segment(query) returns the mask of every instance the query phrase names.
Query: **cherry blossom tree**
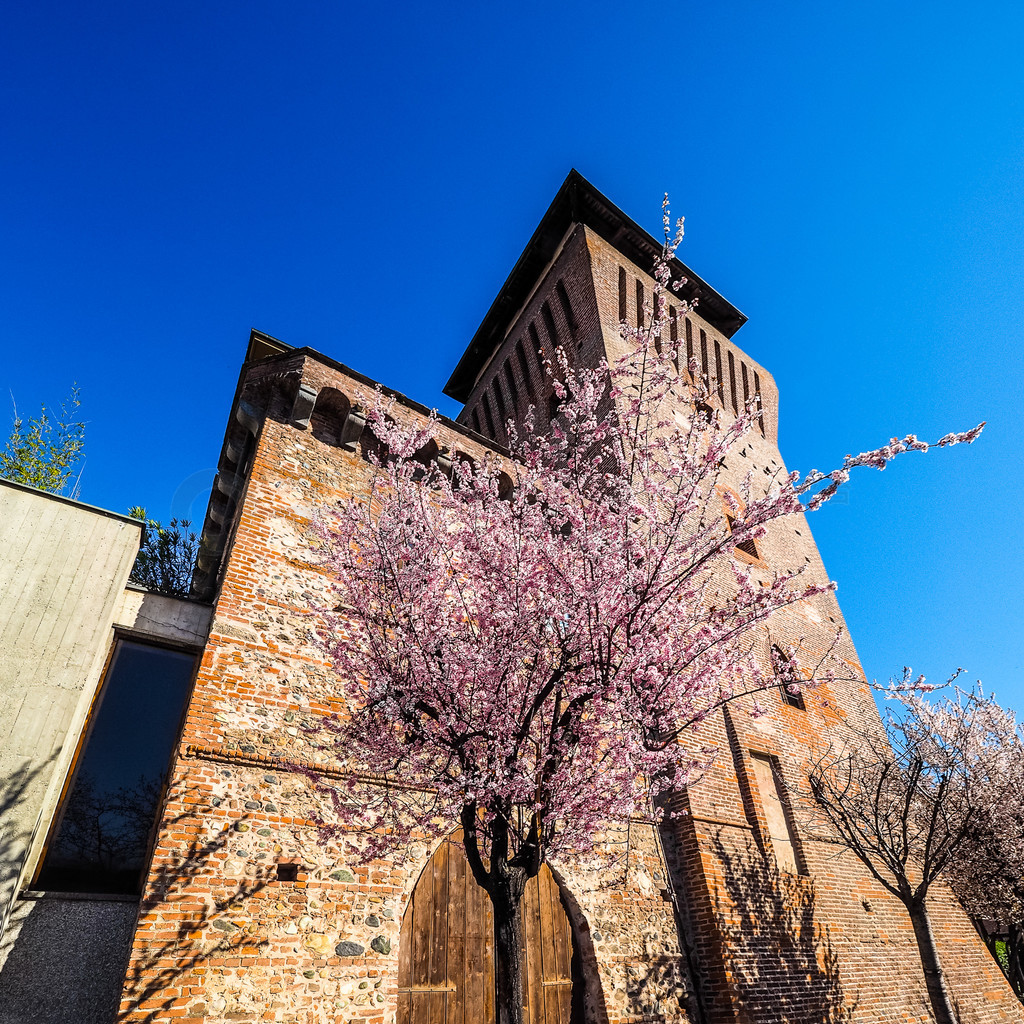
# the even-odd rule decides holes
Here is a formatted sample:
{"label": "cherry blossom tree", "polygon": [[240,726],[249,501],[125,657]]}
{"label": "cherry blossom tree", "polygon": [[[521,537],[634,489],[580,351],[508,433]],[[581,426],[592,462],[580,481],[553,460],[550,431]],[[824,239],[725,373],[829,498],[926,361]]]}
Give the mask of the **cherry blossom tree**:
{"label": "cherry blossom tree", "polygon": [[929,919],[928,896],[937,879],[948,881],[974,916],[1019,914],[1021,854],[1024,800],[1024,732],[1012,713],[979,691],[956,690],[955,695],[932,703],[920,690],[899,685],[889,692],[900,701],[899,713],[887,715],[885,733],[858,737],[842,751],[819,758],[810,775],[810,786],[820,808],[836,833],[887,891],[903,903],[913,926],[933,1013],[939,1024],[955,1024],[957,1018],[945,980]]}
{"label": "cherry blossom tree", "polygon": [[[327,830],[367,836],[364,857],[379,856],[447,823],[460,826],[469,866],[494,905],[496,1003],[501,1024],[521,1022],[523,950],[518,909],[526,884],[546,859],[595,853],[595,835],[637,816],[657,818],[658,796],[694,781],[712,755],[693,732],[723,701],[779,684],[780,676],[758,656],[762,624],[776,611],[797,602],[818,600],[835,585],[802,572],[751,565],[734,553],[781,520],[825,503],[856,466],[883,468],[897,453],[929,447],[912,436],[847,460],[833,474],[781,475],[755,487],[752,477],[725,488],[727,459],[743,445],[760,411],[751,403],[734,419],[717,410],[698,373],[664,345],[671,262],[683,226],[670,235],[666,206],[666,243],[645,328],[621,327],[628,355],[612,365],[573,366],[562,351],[549,369],[558,402],[551,418],[534,409],[520,425],[508,423],[510,457],[437,459],[432,420],[409,425],[382,395],[368,418],[377,443],[367,490],[320,515],[319,556],[336,592],[336,607],[323,610],[318,636],[335,669],[344,713],[327,730],[335,757],[351,770],[347,788],[323,784],[331,805]],[[806,685],[835,676],[827,657]],[[942,438],[940,446],[975,439],[978,429]]]}

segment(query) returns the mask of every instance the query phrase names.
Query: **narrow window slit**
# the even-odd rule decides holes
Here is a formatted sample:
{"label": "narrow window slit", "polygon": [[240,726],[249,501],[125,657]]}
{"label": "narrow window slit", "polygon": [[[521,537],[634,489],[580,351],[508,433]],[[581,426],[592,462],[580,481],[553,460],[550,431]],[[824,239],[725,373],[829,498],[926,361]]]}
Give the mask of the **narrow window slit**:
{"label": "narrow window slit", "polygon": [[560,278],[556,284],[556,290],[565,320],[571,337],[577,341],[578,326],[569,298],[567,291],[562,280]]}
{"label": "narrow window slit", "polygon": [[543,347],[537,330],[535,325],[532,321],[529,326],[528,331],[533,349],[536,357],[537,365],[543,381],[546,372],[544,364],[545,357]]}
{"label": "narrow window slit", "polygon": [[500,425],[500,429],[503,433],[507,433],[507,424],[508,416],[499,378],[496,375],[492,382],[498,417]]}
{"label": "narrow window slit", "polygon": [[518,390],[516,384],[512,367],[511,360],[507,360],[504,365],[504,372],[511,402],[514,410],[518,409],[519,405],[517,398]]}
{"label": "narrow window slit", "polygon": [[527,359],[521,337],[516,344],[516,352],[524,382],[530,401],[535,403],[536,396]]}
{"label": "narrow window slit", "polygon": [[754,380],[754,386],[755,400],[757,411],[758,421],[761,435],[765,437],[765,429],[762,400],[759,377],[756,371],[753,372]]}
{"label": "narrow window slit", "polygon": [[481,397],[481,402],[487,427],[487,436],[494,440],[496,436],[495,433],[493,417],[487,392],[485,391]]}
{"label": "narrow window slit", "polygon": [[560,345],[560,341],[552,312],[549,303],[546,301],[542,304],[541,311],[547,333],[553,349],[557,349]]}

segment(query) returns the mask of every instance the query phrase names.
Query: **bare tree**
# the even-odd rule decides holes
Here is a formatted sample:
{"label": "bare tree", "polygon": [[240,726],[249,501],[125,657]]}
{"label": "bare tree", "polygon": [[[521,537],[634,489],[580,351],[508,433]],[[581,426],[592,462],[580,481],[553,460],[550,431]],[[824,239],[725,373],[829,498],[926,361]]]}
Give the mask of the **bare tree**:
{"label": "bare tree", "polygon": [[900,714],[887,716],[884,732],[861,736],[841,753],[830,752],[817,760],[810,774],[811,790],[820,809],[832,828],[884,888],[904,904],[914,930],[933,1013],[939,1024],[955,1024],[956,1018],[929,920],[928,897],[932,885],[975,851],[983,836],[993,836],[993,825],[1001,816],[1000,807],[1010,796],[1015,775],[1005,767],[1021,757],[1021,733],[1011,714],[980,693],[956,690],[956,696],[932,704],[919,692],[891,691],[901,698]]}

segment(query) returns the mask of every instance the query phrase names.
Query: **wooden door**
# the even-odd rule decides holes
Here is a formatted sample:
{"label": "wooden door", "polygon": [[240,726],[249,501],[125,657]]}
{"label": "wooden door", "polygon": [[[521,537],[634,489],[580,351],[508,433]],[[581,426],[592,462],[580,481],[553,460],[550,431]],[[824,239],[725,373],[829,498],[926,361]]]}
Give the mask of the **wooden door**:
{"label": "wooden door", "polygon": [[[397,1024],[495,1024],[493,918],[487,893],[476,884],[461,846],[446,839],[424,868],[404,916],[400,935]],[[528,883],[522,905],[525,950],[524,1007],[527,1024],[572,1024],[571,932],[556,883],[547,865]]]}

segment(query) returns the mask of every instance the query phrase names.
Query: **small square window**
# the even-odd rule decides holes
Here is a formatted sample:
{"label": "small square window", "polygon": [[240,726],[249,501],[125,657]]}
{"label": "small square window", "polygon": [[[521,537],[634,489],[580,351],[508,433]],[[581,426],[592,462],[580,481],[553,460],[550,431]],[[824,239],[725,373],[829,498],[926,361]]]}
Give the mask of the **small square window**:
{"label": "small square window", "polygon": [[300,865],[297,861],[282,861],[277,863],[276,867],[277,873],[277,880],[283,882],[297,882]]}
{"label": "small square window", "polygon": [[784,704],[802,711],[807,710],[800,687],[800,672],[795,660],[789,656],[777,645],[773,644],[771,652],[772,656],[772,668],[779,681],[779,689]]}
{"label": "small square window", "polygon": [[[752,558],[757,559],[761,559],[755,542],[752,538],[748,538],[735,544],[735,549],[742,552]],[[726,513],[725,517],[731,535],[735,521],[735,517]]]}

